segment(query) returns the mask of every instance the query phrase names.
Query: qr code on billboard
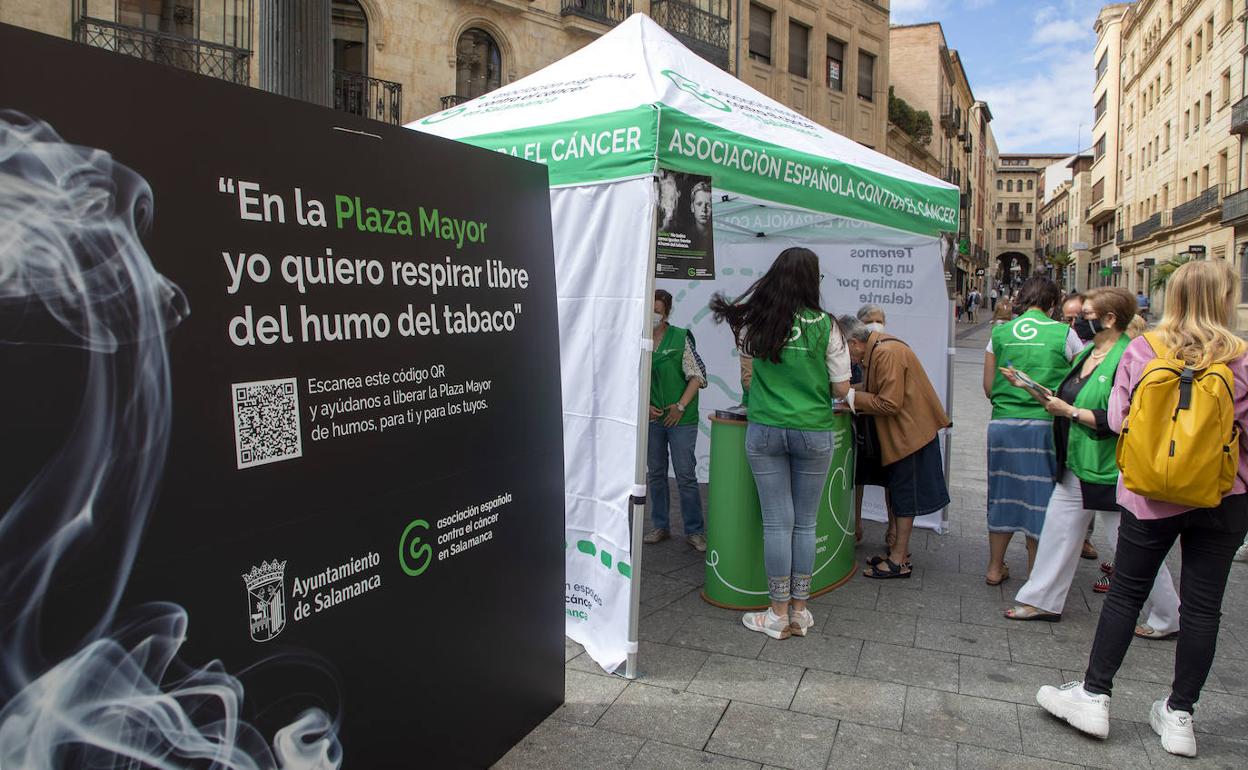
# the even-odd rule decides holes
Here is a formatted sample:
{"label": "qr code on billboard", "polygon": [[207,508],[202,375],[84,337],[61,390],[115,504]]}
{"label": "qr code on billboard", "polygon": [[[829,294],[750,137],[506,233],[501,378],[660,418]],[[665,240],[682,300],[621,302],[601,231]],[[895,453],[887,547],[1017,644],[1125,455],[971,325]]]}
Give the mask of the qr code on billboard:
{"label": "qr code on billboard", "polygon": [[302,447],[296,378],[232,384],[232,391],[238,469],[301,457]]}

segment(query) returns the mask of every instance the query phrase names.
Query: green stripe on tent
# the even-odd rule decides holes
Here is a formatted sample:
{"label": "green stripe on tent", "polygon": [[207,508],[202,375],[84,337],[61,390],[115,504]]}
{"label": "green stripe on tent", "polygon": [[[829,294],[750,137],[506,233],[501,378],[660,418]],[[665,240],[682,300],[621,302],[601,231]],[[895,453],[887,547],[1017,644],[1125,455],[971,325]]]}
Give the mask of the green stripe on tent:
{"label": "green stripe on tent", "polygon": [[925,185],[866,170],[849,163],[797,151],[730,131],[665,105],[645,106],[575,120],[467,137],[460,141],[547,165],[551,186],[564,186],[606,181],[653,173],[657,164],[674,170],[711,176],[716,189],[748,195],[754,198],[855,219],[929,236],[958,229],[958,190]]}
{"label": "green stripe on tent", "polygon": [[759,199],[820,211],[926,235],[958,230],[959,191],[915,183],[863,169],[848,163],[801,152],[732,132],[666,106],[662,109],[658,148],[659,165],[673,170],[712,176],[715,188],[747,195]]}
{"label": "green stripe on tent", "polygon": [[555,187],[631,177],[654,172],[658,110],[649,105],[640,107],[554,124],[542,125],[462,138],[463,142],[547,165],[550,184]]}

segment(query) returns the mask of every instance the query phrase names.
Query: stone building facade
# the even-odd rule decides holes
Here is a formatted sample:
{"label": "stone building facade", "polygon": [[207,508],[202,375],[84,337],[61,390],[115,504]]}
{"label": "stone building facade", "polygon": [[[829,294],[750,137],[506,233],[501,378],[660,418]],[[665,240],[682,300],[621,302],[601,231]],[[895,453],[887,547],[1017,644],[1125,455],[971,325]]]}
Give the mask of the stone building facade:
{"label": "stone building facade", "polygon": [[996,147],[990,125],[993,116],[986,103],[976,100],[957,51],[949,48],[941,25],[937,22],[895,26],[890,29],[890,56],[895,94],[916,109],[928,111],[935,124],[931,150],[941,168],[939,176],[960,187],[960,232],[956,234],[958,253],[952,276],[955,289],[965,292],[973,288],[983,289],[995,233],[995,191],[993,187]]}

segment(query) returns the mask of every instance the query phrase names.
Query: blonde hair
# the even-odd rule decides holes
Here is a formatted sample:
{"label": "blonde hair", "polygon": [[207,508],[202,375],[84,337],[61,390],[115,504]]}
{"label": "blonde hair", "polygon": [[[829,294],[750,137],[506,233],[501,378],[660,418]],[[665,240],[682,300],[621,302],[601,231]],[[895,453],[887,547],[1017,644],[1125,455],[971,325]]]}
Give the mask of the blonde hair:
{"label": "blonde hair", "polygon": [[1154,330],[1174,358],[1180,359],[1193,368],[1202,369],[1214,363],[1226,362],[1243,355],[1248,346],[1231,329],[1240,287],[1238,277],[1231,265],[1224,260],[1203,260],[1189,262],[1178,268],[1167,281],[1164,316]]}
{"label": "blonde hair", "polygon": [[1125,333],[1129,338],[1133,339],[1144,333],[1147,329],[1147,322],[1140,314],[1133,316],[1126,329]]}

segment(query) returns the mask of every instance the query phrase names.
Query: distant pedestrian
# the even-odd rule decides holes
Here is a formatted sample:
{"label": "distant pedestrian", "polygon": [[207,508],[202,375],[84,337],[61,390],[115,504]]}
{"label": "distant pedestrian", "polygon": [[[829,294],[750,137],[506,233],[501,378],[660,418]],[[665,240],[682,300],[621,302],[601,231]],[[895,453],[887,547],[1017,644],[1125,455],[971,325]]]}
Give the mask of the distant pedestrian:
{"label": "distant pedestrian", "polygon": [[1149,319],[1151,305],[1149,296],[1141,289],[1136,292],[1136,300],[1139,310],[1139,314],[1147,322]]}
{"label": "distant pedestrian", "polygon": [[964,298],[962,293],[959,291],[954,294],[955,317],[958,322],[961,322],[964,309]]}
{"label": "distant pedestrian", "polygon": [[998,298],[999,297],[998,290],[995,285],[994,285],[990,292],[991,310],[995,311]]}
{"label": "distant pedestrian", "polygon": [[[1197,372],[1224,363],[1232,374],[1231,396],[1237,456],[1230,488],[1215,506],[1202,508],[1144,497],[1118,481],[1116,498],[1122,515],[1112,584],[1101,611],[1084,681],[1040,688],[1035,699],[1043,708],[1085,733],[1105,739],[1110,730],[1109,709],[1113,683],[1135,635],[1137,619],[1164,559],[1177,540],[1181,547],[1180,624],[1170,696],[1152,703],[1149,723],[1168,753],[1195,757],[1197,750],[1193,726],[1194,706],[1209,675],[1218,641],[1222,605],[1231,564],[1248,531],[1248,364],[1245,343],[1233,332],[1240,279],[1227,260],[1186,262],[1168,280],[1164,316],[1153,334],[1134,339],[1124,351],[1106,410],[1110,429],[1122,433],[1126,427],[1148,434],[1154,425],[1143,412],[1130,413],[1134,398],[1156,399],[1169,392],[1182,399],[1182,380],[1165,391],[1136,389],[1148,365],[1160,355],[1176,359]],[[1221,489],[1222,470],[1217,463],[1188,469],[1195,488]],[[1218,391],[1192,392],[1188,396],[1208,408],[1220,407]],[[1183,452],[1206,448],[1185,439]],[[1170,424],[1172,417],[1165,409],[1157,419]],[[1215,447],[1226,438],[1209,436]]]}
{"label": "distant pedestrian", "polygon": [[1061,296],[1055,284],[1043,275],[1034,275],[1023,284],[1017,306],[1026,310],[1011,322],[994,328],[986,351],[983,373],[983,391],[992,402],[992,416],[988,428],[988,475],[987,516],[991,554],[985,576],[988,585],[998,585],[1010,577],[1004,556],[1014,532],[1024,533],[1030,562],[1034,559],[1036,546],[1044,521],[1044,514],[1055,484],[1056,464],[1050,413],[1027,392],[1011,385],[997,367],[1011,367],[1028,375],[1042,387],[1055,392],[1069,370],[1069,364],[1084,346],[1075,333],[1065,324],[1048,317]]}

